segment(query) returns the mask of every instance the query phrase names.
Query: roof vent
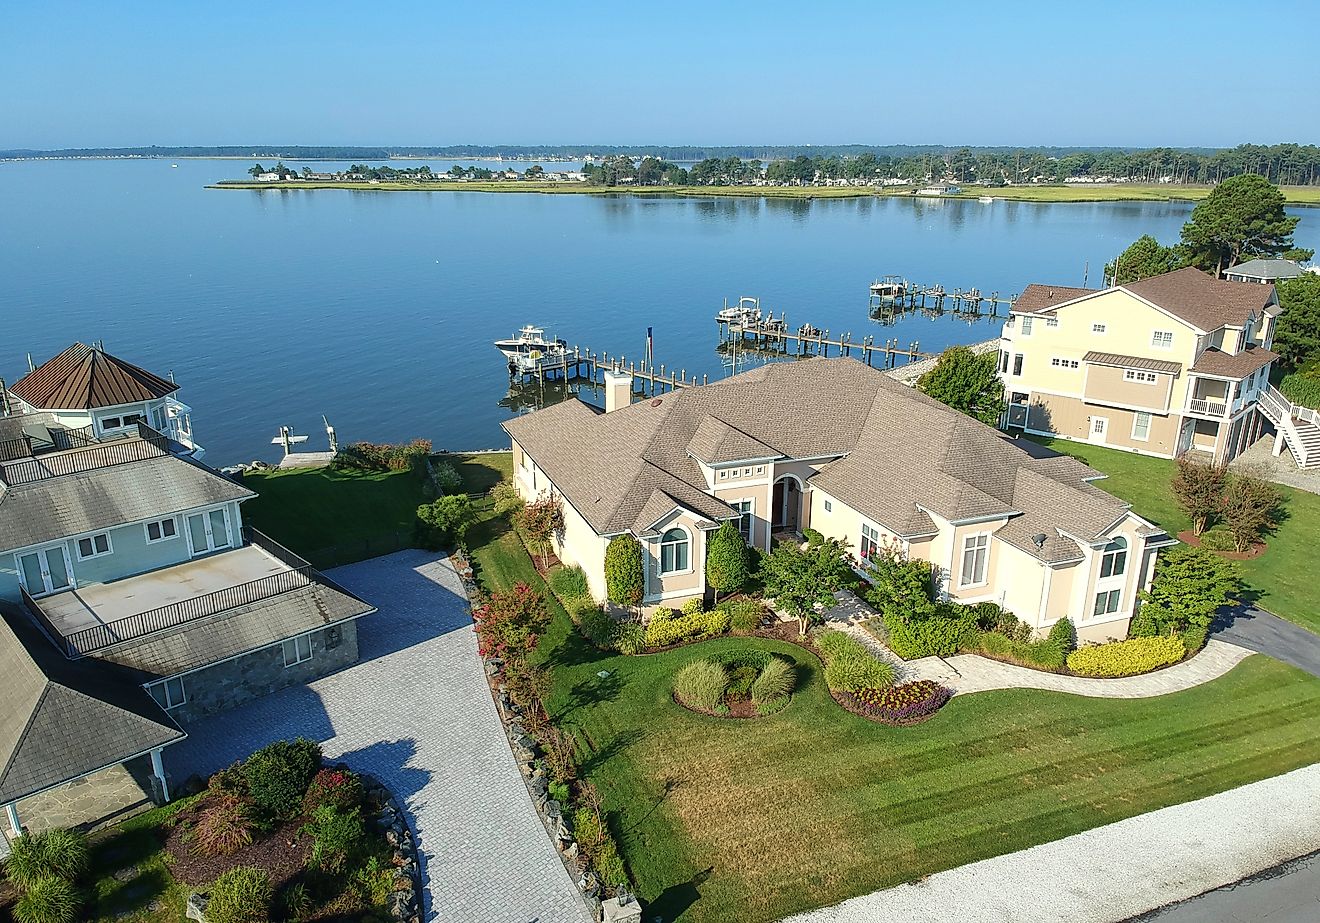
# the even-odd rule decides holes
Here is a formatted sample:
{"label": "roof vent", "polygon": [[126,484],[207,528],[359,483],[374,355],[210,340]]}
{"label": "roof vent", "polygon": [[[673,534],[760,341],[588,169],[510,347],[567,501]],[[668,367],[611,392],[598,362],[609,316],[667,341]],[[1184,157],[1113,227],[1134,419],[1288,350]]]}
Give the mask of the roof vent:
{"label": "roof vent", "polygon": [[652,407],[658,407],[663,403],[663,399],[658,397],[651,400],[650,405]]}
{"label": "roof vent", "polygon": [[1033,544],[1039,549],[1042,549],[1047,539],[1047,534],[1041,533],[1032,537]]}

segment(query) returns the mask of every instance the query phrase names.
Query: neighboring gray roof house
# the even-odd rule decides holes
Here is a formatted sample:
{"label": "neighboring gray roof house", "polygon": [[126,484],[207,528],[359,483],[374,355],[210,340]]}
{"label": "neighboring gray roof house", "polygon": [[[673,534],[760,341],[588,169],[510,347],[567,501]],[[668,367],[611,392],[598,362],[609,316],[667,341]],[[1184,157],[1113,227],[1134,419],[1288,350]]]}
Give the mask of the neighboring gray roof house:
{"label": "neighboring gray roof house", "polygon": [[1299,277],[1306,271],[1298,262],[1279,258],[1255,258],[1236,265],[1224,271],[1224,278],[1231,281],[1270,284]]}
{"label": "neighboring gray roof house", "polygon": [[[169,798],[160,750],[183,736],[180,725],[255,696],[341,668],[357,659],[355,620],[376,610],[291,551],[243,524],[240,505],[257,494],[199,462],[190,448],[152,428],[141,417],[69,429],[50,411],[0,415],[0,598],[6,623],[0,627],[0,672],[11,684],[0,699],[0,757],[12,763],[0,780],[0,802],[10,808],[10,826],[17,828],[16,800],[149,753],[160,793]],[[88,347],[75,347],[14,385],[13,393],[57,407],[168,395],[175,385]]]}
{"label": "neighboring gray roof house", "polygon": [[[998,535],[1040,561],[1055,562],[1077,558],[1080,548],[1064,531],[1090,541],[1124,516],[1130,506],[1089,483],[1103,475],[1073,459],[1044,451],[1025,451],[1023,444],[853,359],[814,359],[772,364],[718,382],[602,413],[575,400],[505,422],[504,427],[587,522],[602,536],[630,531],[640,534],[677,502],[715,521],[738,515],[710,493],[701,465],[732,459],[823,459],[823,467],[808,481],[903,537],[920,537],[935,532],[927,510],[950,520],[1005,515],[1014,520]],[[1048,537],[1042,546],[1032,540],[1043,532]]]}

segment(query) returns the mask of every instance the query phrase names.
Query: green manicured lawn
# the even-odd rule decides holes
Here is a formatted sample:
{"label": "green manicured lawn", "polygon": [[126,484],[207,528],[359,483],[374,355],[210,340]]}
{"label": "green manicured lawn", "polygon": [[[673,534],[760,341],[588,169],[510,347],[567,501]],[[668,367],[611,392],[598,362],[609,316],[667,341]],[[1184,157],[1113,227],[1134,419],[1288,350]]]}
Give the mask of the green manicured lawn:
{"label": "green manicured lawn", "polygon": [[[1042,843],[1121,818],[1192,799],[1320,761],[1320,680],[1264,657],[1252,657],[1222,679],[1186,692],[1145,700],[1088,699],[1026,689],[959,697],[924,725],[897,730],[846,713],[829,698],[814,655],[783,642],[724,638],[658,655],[624,657],[599,653],[574,632],[561,608],[551,600],[552,623],[543,636],[536,658],[553,669],[552,713],[578,740],[582,772],[603,794],[614,831],[650,914],[685,921],[767,921],[977,860]],[[672,676],[684,664],[720,649],[750,644],[784,653],[799,665],[799,688],[787,709],[772,717],[743,721],[703,718],[671,701]],[[491,590],[521,581],[544,588],[517,536],[487,511],[468,536],[481,581]]]}
{"label": "green manicured lawn", "polygon": [[425,502],[421,479],[414,471],[364,472],[322,467],[278,470],[247,474],[243,483],[260,495],[243,504],[244,521],[320,567],[338,566],[411,546],[418,505]]}
{"label": "green manicured lawn", "polygon": [[[1320,583],[1311,572],[1316,556],[1316,542],[1320,535],[1320,495],[1282,486],[1278,487],[1285,499],[1285,520],[1268,540],[1265,554],[1239,563],[1248,588],[1263,608],[1320,633]],[[1074,456],[1109,476],[1096,485],[1132,504],[1134,511],[1174,534],[1190,528],[1190,520],[1177,505],[1169,485],[1175,468],[1172,461],[1064,440],[1037,438],[1038,442]]]}
{"label": "green manicured lawn", "polygon": [[[92,838],[90,902],[85,908],[86,919],[99,923],[121,922],[136,923],[173,923],[183,918],[185,904],[189,890],[175,881],[170,874],[163,848],[162,825],[177,813],[196,802],[197,797],[182,799],[132,818]],[[135,868],[138,875],[130,877],[120,870]],[[114,877],[117,871],[124,880]]]}

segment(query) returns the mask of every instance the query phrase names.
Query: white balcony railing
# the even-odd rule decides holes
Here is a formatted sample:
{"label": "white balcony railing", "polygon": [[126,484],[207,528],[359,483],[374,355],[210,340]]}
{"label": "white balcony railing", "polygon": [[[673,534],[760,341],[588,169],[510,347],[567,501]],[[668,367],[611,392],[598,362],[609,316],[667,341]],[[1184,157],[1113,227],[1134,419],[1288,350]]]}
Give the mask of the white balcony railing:
{"label": "white balcony railing", "polygon": [[1191,413],[1217,417],[1222,417],[1227,414],[1228,406],[1221,400],[1213,400],[1193,399],[1189,401],[1188,409]]}

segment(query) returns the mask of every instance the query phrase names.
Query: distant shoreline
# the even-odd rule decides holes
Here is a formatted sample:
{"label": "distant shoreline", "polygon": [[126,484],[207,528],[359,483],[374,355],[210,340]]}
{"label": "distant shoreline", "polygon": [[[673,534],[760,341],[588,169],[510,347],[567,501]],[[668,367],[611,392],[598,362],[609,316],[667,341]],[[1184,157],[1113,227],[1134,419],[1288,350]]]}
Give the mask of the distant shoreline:
{"label": "distant shoreline", "polygon": [[[1083,203],[1137,201],[1173,202],[1178,201],[1197,201],[1210,194],[1211,186],[1189,186],[1117,184],[1086,187],[1063,186],[967,187],[956,193],[937,195],[917,195],[908,189],[836,186],[598,186],[575,182],[526,181],[423,182],[395,181],[288,181],[266,182],[234,180],[207,185],[208,189],[245,190],[321,190],[332,189],[374,192],[466,192],[659,196],[681,198],[704,197],[750,197],[790,199],[883,198],[976,200],[985,196],[995,200],[1049,203]],[[1288,205],[1303,207],[1320,207],[1320,186],[1281,187]]]}

